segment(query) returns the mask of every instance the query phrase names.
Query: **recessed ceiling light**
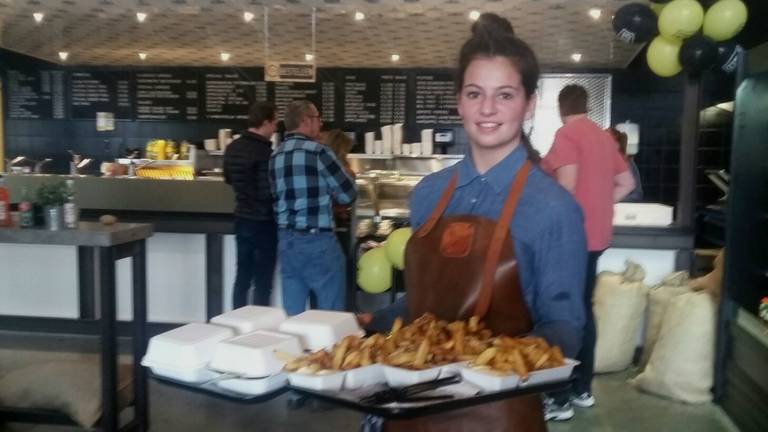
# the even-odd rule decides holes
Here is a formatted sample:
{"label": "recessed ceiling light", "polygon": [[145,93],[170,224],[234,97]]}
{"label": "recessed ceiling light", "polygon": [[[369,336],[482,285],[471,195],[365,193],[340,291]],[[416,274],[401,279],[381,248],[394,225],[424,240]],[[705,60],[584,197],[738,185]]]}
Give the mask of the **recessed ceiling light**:
{"label": "recessed ceiling light", "polygon": [[139,23],[143,23],[146,19],[148,16],[148,14],[143,12],[137,12],[136,14],[136,18]]}
{"label": "recessed ceiling light", "polygon": [[224,62],[226,62],[231,58],[231,54],[227,52],[221,52],[220,55],[221,60]]}
{"label": "recessed ceiling light", "polygon": [[363,12],[357,11],[356,11],[354,15],[354,19],[357,21],[361,21],[365,19],[365,15]]}
{"label": "recessed ceiling light", "polygon": [[480,11],[476,10],[473,10],[469,12],[468,16],[470,20],[474,21],[478,20],[481,14]]}
{"label": "recessed ceiling light", "polygon": [[61,60],[62,61],[66,61],[69,55],[69,52],[64,51],[60,51],[59,53],[58,51],[58,55]]}
{"label": "recessed ceiling light", "polygon": [[599,20],[602,15],[602,10],[598,8],[590,8],[588,12],[589,16],[592,17],[593,20]]}
{"label": "recessed ceiling light", "polygon": [[578,53],[573,53],[571,56],[572,61],[576,63],[580,62],[582,58],[582,54],[577,52]]}
{"label": "recessed ceiling light", "polygon": [[139,51],[138,56],[142,61],[146,60],[148,54],[145,52],[140,52]]}
{"label": "recessed ceiling light", "polygon": [[398,62],[400,59],[400,55],[396,53],[391,55],[391,61],[394,62]]}
{"label": "recessed ceiling light", "polygon": [[306,53],[305,56],[305,61],[310,62],[314,60],[314,54],[308,53]]}
{"label": "recessed ceiling light", "polygon": [[36,23],[38,23],[38,24],[42,22],[45,16],[45,13],[41,12],[35,12],[34,14],[33,12],[33,17]]}
{"label": "recessed ceiling light", "polygon": [[246,23],[248,23],[252,21],[254,19],[255,15],[251,12],[246,11],[246,12],[243,13],[243,18]]}

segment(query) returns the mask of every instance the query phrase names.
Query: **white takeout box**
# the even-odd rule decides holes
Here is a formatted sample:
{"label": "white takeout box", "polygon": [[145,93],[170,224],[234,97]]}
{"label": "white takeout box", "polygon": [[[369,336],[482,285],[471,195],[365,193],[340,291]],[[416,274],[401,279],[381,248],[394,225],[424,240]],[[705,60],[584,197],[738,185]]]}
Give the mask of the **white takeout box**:
{"label": "white takeout box", "polygon": [[372,364],[372,365],[351,369],[346,371],[343,387],[348,390],[353,390],[386,382],[383,370],[382,365],[378,364]]}
{"label": "white takeout box", "polygon": [[214,355],[209,364],[209,368],[220,372],[236,374],[245,377],[265,377],[279,372],[286,364],[275,355],[275,351],[280,351],[298,357],[302,352],[299,340],[296,336],[265,330],[260,330],[220,342],[216,346]]}
{"label": "white takeout box", "polygon": [[403,387],[433,380],[438,379],[443,369],[442,367],[436,367],[420,370],[414,370],[390,366],[388,365],[383,365],[382,367],[387,384],[391,387]]}
{"label": "white takeout box", "polygon": [[278,308],[261,306],[245,306],[212,318],[209,323],[233,328],[237,334],[243,334],[252,332],[257,330],[277,328],[287,317],[285,312],[282,308]]}
{"label": "white takeout box", "polygon": [[141,364],[152,369],[155,374],[186,382],[197,383],[209,380],[217,376],[215,372],[205,370],[214,354],[216,344],[221,341],[232,337],[235,333],[232,329],[208,324],[192,323],[153,337],[149,341],[147,352],[143,359]]}
{"label": "white takeout box", "polygon": [[329,371],[329,373],[311,374],[306,374],[294,372],[288,374],[288,380],[292,386],[321,391],[338,391],[342,388],[345,378],[345,372],[341,371]]}
{"label": "white takeout box", "polygon": [[215,384],[221,388],[241,394],[255,396],[267,394],[280,389],[286,385],[288,380],[287,375],[283,373],[279,373],[268,377],[256,379],[235,378],[222,380]]}
{"label": "white takeout box", "polygon": [[316,310],[310,310],[289,318],[279,325],[279,331],[298,336],[304,348],[313,351],[329,347],[345,337],[351,335],[363,336],[364,332],[360,328],[354,314],[347,312]]}
{"label": "white takeout box", "polygon": [[613,226],[667,226],[673,223],[673,218],[674,208],[667,205],[652,203],[614,203]]}
{"label": "white takeout box", "polygon": [[466,366],[461,369],[462,379],[479,387],[485,391],[499,391],[517,388],[520,382],[520,377],[514,373],[508,374],[501,374],[490,371],[474,368],[470,366]]}
{"label": "white takeout box", "polygon": [[570,377],[573,370],[576,365],[580,364],[580,362],[572,359],[566,358],[565,361],[566,364],[562,366],[554,368],[546,369],[530,372],[527,380],[521,381],[519,386],[523,387],[547,383],[567,380]]}

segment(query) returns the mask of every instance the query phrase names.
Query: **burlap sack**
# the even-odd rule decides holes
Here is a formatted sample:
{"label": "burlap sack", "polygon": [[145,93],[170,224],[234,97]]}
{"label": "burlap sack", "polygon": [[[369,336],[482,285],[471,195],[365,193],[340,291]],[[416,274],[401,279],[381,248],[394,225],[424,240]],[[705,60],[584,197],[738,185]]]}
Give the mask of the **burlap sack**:
{"label": "burlap sack", "polygon": [[625,270],[622,274],[603,272],[598,275],[593,302],[593,308],[597,330],[597,341],[595,351],[595,372],[600,373],[622,371],[630,366],[635,351],[637,334],[642,322],[647,302],[648,287],[642,283],[645,276],[643,268],[638,264],[627,261]]}
{"label": "burlap sack", "polygon": [[650,289],[648,301],[648,314],[645,329],[645,337],[640,365],[641,367],[645,367],[651,355],[654,346],[657,340],[662,324],[663,318],[671,300],[677,296],[691,292],[689,285],[689,275],[687,271],[680,271],[671,274],[665,277],[660,284],[655,286]]}
{"label": "burlap sack", "polygon": [[632,381],[635,386],[644,391],[675,400],[690,403],[701,403],[710,401],[712,397],[711,390],[713,383],[717,307],[717,302],[709,292],[692,292],[672,298],[664,316],[663,322],[658,338],[645,370]]}

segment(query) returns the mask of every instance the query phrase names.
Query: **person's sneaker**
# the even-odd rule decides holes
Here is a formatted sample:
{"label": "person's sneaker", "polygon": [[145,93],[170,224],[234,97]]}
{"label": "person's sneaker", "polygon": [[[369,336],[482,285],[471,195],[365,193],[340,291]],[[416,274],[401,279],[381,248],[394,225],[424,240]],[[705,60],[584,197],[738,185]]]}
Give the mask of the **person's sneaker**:
{"label": "person's sneaker", "polygon": [[575,413],[571,405],[567,402],[562,405],[557,404],[554,400],[548,399],[550,400],[545,400],[544,409],[544,415],[545,421],[564,421],[569,420],[574,417]]}
{"label": "person's sneaker", "polygon": [[589,392],[585,392],[578,395],[572,395],[570,398],[570,403],[575,406],[581,408],[589,408],[594,406],[596,402],[595,397]]}

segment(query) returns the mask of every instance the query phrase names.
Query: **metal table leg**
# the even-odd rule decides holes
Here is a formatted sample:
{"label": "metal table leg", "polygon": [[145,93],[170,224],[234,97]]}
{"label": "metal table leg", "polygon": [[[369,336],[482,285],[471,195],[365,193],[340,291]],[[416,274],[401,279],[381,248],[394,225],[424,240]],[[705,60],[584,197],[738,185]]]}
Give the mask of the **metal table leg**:
{"label": "metal table leg", "polygon": [[137,430],[141,432],[149,431],[149,420],[148,391],[146,371],[140,364],[146,349],[146,325],[147,319],[146,296],[146,240],[136,241],[136,251],[132,258],[133,266],[132,272],[133,286],[133,361],[135,420],[137,424]]}
{"label": "metal table leg", "polygon": [[117,355],[115,281],[115,252],[113,247],[99,247],[97,251],[98,255],[101,302],[101,315],[100,319],[101,335],[101,377],[102,399],[102,412],[101,427],[104,432],[116,432],[118,427],[117,378]]}

